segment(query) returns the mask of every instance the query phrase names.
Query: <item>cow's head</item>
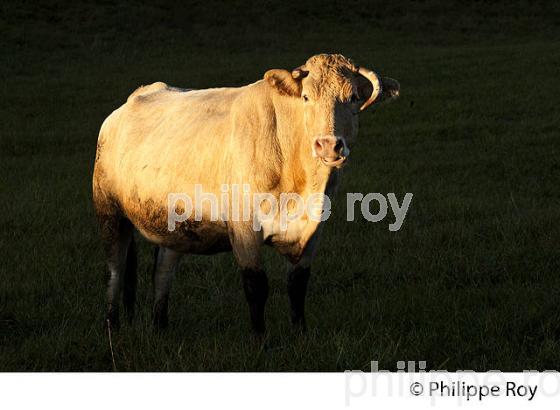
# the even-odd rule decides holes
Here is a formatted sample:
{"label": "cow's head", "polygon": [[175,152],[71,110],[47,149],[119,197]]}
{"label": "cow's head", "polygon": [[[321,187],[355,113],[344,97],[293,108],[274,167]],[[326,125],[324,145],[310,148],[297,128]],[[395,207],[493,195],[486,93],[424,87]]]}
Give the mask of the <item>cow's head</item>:
{"label": "cow's head", "polygon": [[388,99],[396,98],[399,94],[400,86],[396,80],[379,76],[369,69],[355,65],[352,61],[341,55],[320,54],[312,57],[303,65],[291,71],[280,69],[266,71],[264,78],[279,94],[298,98],[302,106],[304,122],[309,145],[310,156],[318,157],[326,166],[339,167],[344,164],[350,152],[349,148],[358,133],[358,114],[372,105]]}

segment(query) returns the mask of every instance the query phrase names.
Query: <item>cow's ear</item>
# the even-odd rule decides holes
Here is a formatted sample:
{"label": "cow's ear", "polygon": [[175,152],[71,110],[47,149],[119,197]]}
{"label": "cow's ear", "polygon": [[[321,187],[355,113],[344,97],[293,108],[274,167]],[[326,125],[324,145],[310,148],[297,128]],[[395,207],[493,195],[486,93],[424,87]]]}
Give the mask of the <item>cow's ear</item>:
{"label": "cow's ear", "polygon": [[292,73],[287,70],[283,69],[271,69],[265,73],[264,78],[266,82],[282,95],[293,96],[297,97],[301,96],[302,88],[301,78],[295,79]]}
{"label": "cow's ear", "polygon": [[400,84],[397,80],[387,77],[381,77],[382,87],[382,93],[380,101],[392,100],[400,96]]}
{"label": "cow's ear", "polygon": [[[394,99],[398,97],[400,93],[400,85],[398,81],[394,79],[387,77],[380,77],[381,83],[381,95],[375,100],[373,104],[374,106],[382,102],[387,102]],[[369,80],[362,76],[358,76],[357,81],[357,90],[359,101],[362,102],[366,100],[371,95],[373,86]]]}

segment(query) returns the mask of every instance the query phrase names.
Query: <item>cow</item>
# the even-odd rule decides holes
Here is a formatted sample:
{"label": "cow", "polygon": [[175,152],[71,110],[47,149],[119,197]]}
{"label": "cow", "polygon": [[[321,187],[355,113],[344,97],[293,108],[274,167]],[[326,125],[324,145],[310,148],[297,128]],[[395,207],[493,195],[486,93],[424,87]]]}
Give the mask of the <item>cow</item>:
{"label": "cow", "polygon": [[[169,211],[185,212],[185,206],[169,207],[169,193],[193,194],[195,185],[203,186],[205,192],[223,195],[223,184],[247,186],[251,193],[267,193],[278,199],[282,193],[294,193],[305,199],[316,193],[334,195],[358,131],[358,114],[371,106],[398,96],[401,88],[396,80],[379,75],[339,54],[319,54],[311,57],[302,65],[292,70],[272,69],[265,72],[263,79],[242,87],[194,90],[171,87],[161,82],[137,88],[123,105],[108,116],[100,128],[93,177],[93,203],[101,234],[109,273],[106,324],[111,328],[118,328],[120,298],[129,321],[134,315],[136,284],[136,258],[134,230],[156,245],[153,278],[153,323],[157,329],[168,326],[168,302],[171,284],[182,254],[212,254],[231,250],[240,269],[252,330],[256,335],[265,333],[265,304],[269,291],[268,279],[261,266],[260,249],[265,244],[273,247],[287,259],[287,292],[289,297],[291,322],[298,329],[305,330],[304,305],[312,261],[315,255],[323,221],[305,214],[291,220],[283,228],[278,222],[278,215],[262,224],[262,229],[255,229],[252,221],[212,217],[209,206],[203,207],[198,219],[190,217],[169,229]],[[253,215],[260,210],[253,207],[248,210]]]}

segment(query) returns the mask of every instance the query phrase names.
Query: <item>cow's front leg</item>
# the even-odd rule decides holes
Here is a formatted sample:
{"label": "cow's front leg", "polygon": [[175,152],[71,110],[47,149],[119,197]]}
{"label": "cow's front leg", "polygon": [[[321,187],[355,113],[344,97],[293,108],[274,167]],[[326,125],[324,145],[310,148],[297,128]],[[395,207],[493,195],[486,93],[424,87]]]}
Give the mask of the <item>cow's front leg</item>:
{"label": "cow's front leg", "polygon": [[290,304],[291,321],[294,326],[304,331],[306,330],[306,326],[304,310],[305,304],[305,299],[307,291],[307,287],[310,275],[310,267],[303,267],[299,265],[291,265],[288,270],[287,287]]}
{"label": "cow's front leg", "polygon": [[294,264],[288,261],[287,274],[287,288],[290,304],[290,313],[292,325],[297,329],[304,332],[306,330],[305,309],[305,302],[310,274],[311,269],[310,267],[317,250],[320,236],[324,225],[322,223],[307,244],[298,263]]}
{"label": "cow's front leg", "polygon": [[249,309],[251,324],[253,332],[257,335],[263,335],[265,331],[265,319],[264,314],[266,301],[268,297],[269,291],[268,279],[265,272],[260,268],[260,247],[262,243],[262,233],[252,229],[252,225],[240,223],[232,223],[229,228],[230,241],[234,255],[241,269],[241,273],[244,291]]}
{"label": "cow's front leg", "polygon": [[173,279],[182,254],[168,248],[160,247],[156,255],[155,268],[153,280],[154,290],[153,322],[155,327],[161,329],[168,326],[168,303],[171,284]]}
{"label": "cow's front leg", "polygon": [[247,302],[249,306],[249,310],[252,328],[253,332],[259,335],[263,334],[265,331],[265,323],[264,314],[266,301],[268,297],[269,291],[268,279],[265,272],[261,269],[249,268],[242,268],[242,274],[243,286]]}

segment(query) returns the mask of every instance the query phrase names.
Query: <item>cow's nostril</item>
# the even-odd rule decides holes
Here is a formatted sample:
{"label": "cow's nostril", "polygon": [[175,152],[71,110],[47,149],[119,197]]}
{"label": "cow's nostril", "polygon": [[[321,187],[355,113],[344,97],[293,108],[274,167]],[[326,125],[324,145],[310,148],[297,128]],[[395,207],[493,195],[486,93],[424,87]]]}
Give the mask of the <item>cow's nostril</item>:
{"label": "cow's nostril", "polygon": [[343,152],[344,148],[344,143],[342,139],[338,139],[335,145],[334,150],[337,154],[341,154]]}

